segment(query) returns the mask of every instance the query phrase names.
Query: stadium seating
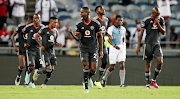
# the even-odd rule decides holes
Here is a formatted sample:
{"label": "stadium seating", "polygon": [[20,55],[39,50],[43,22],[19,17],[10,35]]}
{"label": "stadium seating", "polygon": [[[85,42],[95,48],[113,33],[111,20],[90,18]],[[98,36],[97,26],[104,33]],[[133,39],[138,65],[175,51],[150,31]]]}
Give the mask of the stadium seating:
{"label": "stadium seating", "polygon": [[144,12],[143,11],[144,16],[145,17],[143,18],[148,17],[152,14],[152,9],[151,11],[149,10]]}
{"label": "stadium seating", "polygon": [[180,5],[172,5],[171,8],[171,12],[175,12],[173,13],[178,12],[180,11]]}
{"label": "stadium seating", "polygon": [[171,15],[170,19],[172,20],[176,20],[176,14],[175,13],[171,13]]}
{"label": "stadium seating", "polygon": [[113,12],[117,10],[122,11],[126,11],[126,7],[121,5],[112,5],[111,8],[112,13]]}
{"label": "stadium seating", "polygon": [[180,22],[176,20],[170,20],[170,25],[176,27],[174,28],[179,27],[180,27]]}
{"label": "stadium seating", "polygon": [[71,14],[71,18],[80,18],[80,12],[74,12]]}
{"label": "stadium seating", "polygon": [[109,18],[112,16],[112,12],[105,12],[105,16]]}
{"label": "stadium seating", "polygon": [[142,5],[141,8],[141,12],[147,11],[151,11],[152,12],[153,7],[148,5]]}
{"label": "stadium seating", "polygon": [[180,12],[177,12],[176,15],[176,19],[180,21]]}
{"label": "stadium seating", "polygon": [[137,11],[141,11],[140,7],[139,7],[135,5],[131,4],[126,6],[126,11],[128,12]]}
{"label": "stadium seating", "polygon": [[129,14],[131,14],[131,18],[134,20],[137,19],[143,19],[144,17],[142,12],[138,11],[134,11]]}
{"label": "stadium seating", "polygon": [[125,19],[129,19],[130,18],[129,13],[128,13],[125,11],[120,11],[120,13],[123,17]]}
{"label": "stadium seating", "polygon": [[134,0],[134,3],[139,6],[146,5],[148,5],[148,2],[150,1],[146,0]]}
{"label": "stadium seating", "polygon": [[133,27],[137,27],[135,25],[135,20],[129,19],[124,19],[124,22],[128,23],[127,24],[127,28]]}

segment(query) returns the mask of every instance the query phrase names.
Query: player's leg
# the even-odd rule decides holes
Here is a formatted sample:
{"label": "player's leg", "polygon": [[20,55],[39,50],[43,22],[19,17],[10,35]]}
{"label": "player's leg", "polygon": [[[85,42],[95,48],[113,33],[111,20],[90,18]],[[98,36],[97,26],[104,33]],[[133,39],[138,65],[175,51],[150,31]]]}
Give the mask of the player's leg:
{"label": "player's leg", "polygon": [[105,72],[103,77],[102,78],[102,82],[101,83],[103,87],[105,87],[108,76],[110,75],[115,68],[115,66],[117,59],[117,53],[119,53],[119,51],[114,48],[111,46],[110,45],[109,56],[109,60],[110,66]]}
{"label": "player's leg", "polygon": [[[99,74],[96,81],[99,82],[101,78],[104,73],[106,66],[108,62],[108,57],[107,50],[103,50],[103,54],[104,53],[102,60],[101,58],[101,62],[102,62],[100,67],[99,70]],[[105,49],[107,48],[102,48]]]}
{"label": "player's leg", "polygon": [[[41,56],[40,58],[40,53],[38,52],[34,52],[32,56],[33,56],[32,60],[33,58],[33,64],[32,65],[34,66],[30,66],[34,68],[30,68],[34,70],[34,74],[37,73],[38,69],[43,67],[42,66],[41,64],[42,64]],[[33,78],[32,78],[30,83],[29,86],[29,87],[33,88],[37,88],[35,86],[35,83],[33,83],[37,80],[34,79],[34,75],[33,74]]]}
{"label": "player's leg", "polygon": [[151,74],[150,70],[151,64],[151,60],[146,60],[145,74],[146,80],[146,85],[147,89],[151,89],[150,84],[150,78]]}
{"label": "player's leg", "polygon": [[84,79],[83,85],[85,86],[83,86],[85,89],[85,93],[88,93],[89,92],[88,87],[89,73],[90,73],[89,64],[89,53],[87,52],[80,52],[80,58],[83,65],[83,81]]}
{"label": "player's leg", "polygon": [[125,63],[126,62],[122,61],[120,63],[119,61],[120,69],[119,73],[120,79],[120,83],[121,81],[120,87],[127,87],[125,84],[125,73],[126,75],[125,67]]}
{"label": "player's leg", "polygon": [[150,82],[150,78],[151,74],[150,69],[151,65],[151,61],[153,57],[152,54],[152,46],[147,44],[144,44],[144,50],[143,59],[146,60],[145,74],[146,82],[146,87],[147,89],[151,89]]}
{"label": "player's leg", "polygon": [[21,74],[23,70],[23,69],[25,66],[25,56],[23,55],[18,55],[20,67],[19,65],[18,70],[18,74],[15,80],[15,85],[19,85],[20,84]]}
{"label": "player's leg", "polygon": [[35,68],[35,62],[34,58],[35,58],[32,52],[30,52],[26,51],[27,63],[28,68],[25,76],[25,85],[29,84],[30,81],[30,77],[31,73]]}
{"label": "player's leg", "polygon": [[[57,59],[55,55],[52,55],[50,62],[51,66],[50,64],[47,68],[46,66],[46,70],[47,74],[46,72],[46,77],[42,85],[41,86],[42,88],[46,88],[46,85],[48,81],[49,81],[52,74],[54,70],[54,66],[57,65]],[[46,63],[46,62],[45,61],[45,63]]]}
{"label": "player's leg", "polygon": [[119,63],[120,69],[119,73],[120,81],[120,87],[127,87],[127,85],[125,85],[125,73],[126,75],[125,67],[126,53],[126,46],[120,45],[120,49],[118,54],[117,52],[118,55],[117,58],[118,56],[117,60]]}
{"label": "player's leg", "polygon": [[157,66],[156,66],[153,78],[151,81],[151,84],[153,84],[155,88],[159,88],[159,87],[156,82],[156,79],[159,74],[161,71],[161,70],[163,63],[163,56],[162,51],[160,45],[156,45],[154,49],[154,55],[156,58],[157,62]]}

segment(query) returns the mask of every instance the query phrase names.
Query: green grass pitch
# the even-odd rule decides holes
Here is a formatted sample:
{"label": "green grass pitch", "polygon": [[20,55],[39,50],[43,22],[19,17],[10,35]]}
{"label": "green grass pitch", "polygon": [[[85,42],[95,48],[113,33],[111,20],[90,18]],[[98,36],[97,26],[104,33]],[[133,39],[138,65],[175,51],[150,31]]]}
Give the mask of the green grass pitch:
{"label": "green grass pitch", "polygon": [[39,86],[41,85],[36,85],[36,88],[34,89],[21,86],[23,85],[18,86],[12,85],[0,85],[0,99],[180,99],[180,86],[160,86],[160,88],[159,89],[155,89],[152,85],[152,89],[146,89],[146,87],[144,86],[129,86],[125,88],[122,88],[118,86],[112,86],[108,85],[103,89],[98,89],[95,85],[93,88],[89,88],[89,93],[84,93],[84,90],[82,86],[72,85],[47,85],[47,89],[43,89]]}

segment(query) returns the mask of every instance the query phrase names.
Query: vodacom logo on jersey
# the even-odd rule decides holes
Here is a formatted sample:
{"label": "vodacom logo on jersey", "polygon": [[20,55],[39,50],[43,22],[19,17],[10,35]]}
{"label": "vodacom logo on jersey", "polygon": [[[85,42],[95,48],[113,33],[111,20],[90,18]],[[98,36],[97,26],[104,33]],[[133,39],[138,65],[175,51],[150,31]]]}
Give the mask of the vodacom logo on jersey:
{"label": "vodacom logo on jersey", "polygon": [[85,36],[83,37],[91,37],[90,32],[91,31],[87,30],[85,32]]}
{"label": "vodacom logo on jersey", "polygon": [[158,29],[157,24],[155,23],[153,23],[153,25],[152,29]]}
{"label": "vodacom logo on jersey", "polygon": [[102,26],[101,29],[102,29],[102,33],[105,33],[105,26]]}

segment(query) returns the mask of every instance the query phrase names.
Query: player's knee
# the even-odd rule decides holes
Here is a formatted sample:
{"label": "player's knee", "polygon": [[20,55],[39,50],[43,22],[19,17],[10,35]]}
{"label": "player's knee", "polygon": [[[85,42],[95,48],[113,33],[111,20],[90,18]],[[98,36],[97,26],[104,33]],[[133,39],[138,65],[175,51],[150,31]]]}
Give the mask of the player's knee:
{"label": "player's knee", "polygon": [[47,72],[51,73],[52,71],[52,69],[46,69],[46,73]]}
{"label": "player's knee", "polygon": [[160,67],[161,66],[163,65],[163,61],[159,60],[158,59],[157,63]]}
{"label": "player's knee", "polygon": [[111,71],[115,69],[115,66],[110,66],[109,70]]}

